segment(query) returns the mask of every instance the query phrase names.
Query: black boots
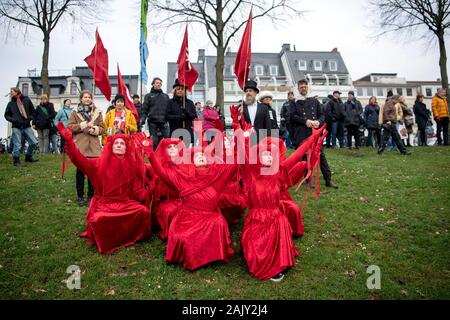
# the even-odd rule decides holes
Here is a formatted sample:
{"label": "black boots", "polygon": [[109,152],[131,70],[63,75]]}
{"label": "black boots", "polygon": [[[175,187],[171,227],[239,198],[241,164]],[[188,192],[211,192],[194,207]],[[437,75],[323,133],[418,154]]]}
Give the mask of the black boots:
{"label": "black boots", "polygon": [[20,162],[20,158],[18,157],[14,157],[13,160],[13,165],[17,167],[21,167],[22,166]]}
{"label": "black boots", "polygon": [[26,155],[25,158],[25,162],[36,162],[40,160],[37,159],[33,159],[32,155]]}

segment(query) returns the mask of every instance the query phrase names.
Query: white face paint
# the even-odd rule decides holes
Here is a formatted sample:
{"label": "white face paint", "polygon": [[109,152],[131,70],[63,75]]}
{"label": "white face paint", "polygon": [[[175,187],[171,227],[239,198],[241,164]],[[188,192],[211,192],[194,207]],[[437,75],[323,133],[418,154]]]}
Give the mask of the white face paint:
{"label": "white face paint", "polygon": [[272,152],[270,151],[263,151],[261,155],[261,161],[263,165],[268,167],[272,166],[273,161]]}
{"label": "white face paint", "polygon": [[171,144],[167,146],[167,151],[168,155],[172,158],[176,157],[178,154],[178,150],[177,145],[173,144]]}
{"label": "white face paint", "polygon": [[125,154],[126,150],[126,144],[124,140],[120,138],[118,139],[116,139],[113,144],[112,149],[113,154],[119,155],[120,156]]}
{"label": "white face paint", "polygon": [[206,157],[205,156],[203,152],[196,152],[194,155],[194,165],[197,167],[202,167],[207,165]]}

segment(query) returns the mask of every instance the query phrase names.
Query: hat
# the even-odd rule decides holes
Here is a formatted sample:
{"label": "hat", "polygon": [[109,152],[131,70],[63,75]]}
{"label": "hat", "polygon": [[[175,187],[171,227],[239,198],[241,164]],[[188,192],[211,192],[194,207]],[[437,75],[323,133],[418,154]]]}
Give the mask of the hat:
{"label": "hat", "polygon": [[350,95],[356,96],[355,95],[354,90],[353,92],[352,90],[347,93]]}
{"label": "hat", "polygon": [[336,93],[341,95],[342,93],[340,91],[336,90],[333,92],[333,95],[336,94]]}
{"label": "hat", "polygon": [[273,99],[273,94],[269,91],[262,91],[259,95],[259,101],[261,101],[265,98],[269,97],[269,98]]}
{"label": "hat", "polygon": [[125,101],[125,97],[124,95],[119,93],[119,94],[116,95],[114,99],[114,105],[117,101],[118,100],[120,99],[123,100],[125,103],[126,99]]}
{"label": "hat", "polygon": [[390,89],[387,93],[387,97],[392,97],[393,95],[392,89],[391,91]]}
{"label": "hat", "polygon": [[[173,84],[173,89],[179,86],[183,86],[184,85],[180,84],[178,78],[175,80],[174,86]],[[185,85],[184,87],[186,87]]]}
{"label": "hat", "polygon": [[244,91],[246,91],[248,89],[252,89],[256,91],[258,93],[259,93],[259,89],[257,87],[257,83],[254,81],[252,80],[248,80],[250,81],[247,81],[244,87]]}

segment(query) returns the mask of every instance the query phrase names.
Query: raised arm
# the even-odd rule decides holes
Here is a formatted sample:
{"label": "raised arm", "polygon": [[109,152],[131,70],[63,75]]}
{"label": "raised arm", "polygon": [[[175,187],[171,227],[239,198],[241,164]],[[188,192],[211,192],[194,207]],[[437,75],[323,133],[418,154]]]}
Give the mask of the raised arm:
{"label": "raised arm", "polygon": [[283,163],[283,164],[288,170],[301,160],[306,153],[310,150],[312,150],[313,147],[317,140],[325,129],[326,127],[327,126],[322,126],[321,128],[317,130],[313,130],[313,132],[311,136],[300,145],[298,149],[287,158]]}

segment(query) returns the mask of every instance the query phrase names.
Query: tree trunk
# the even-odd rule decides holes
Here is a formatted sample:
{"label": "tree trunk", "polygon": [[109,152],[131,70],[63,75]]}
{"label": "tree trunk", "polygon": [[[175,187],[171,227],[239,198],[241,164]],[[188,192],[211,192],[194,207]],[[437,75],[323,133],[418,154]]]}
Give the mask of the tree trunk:
{"label": "tree trunk", "polygon": [[44,31],[44,40],[43,38],[44,45],[44,49],[42,57],[41,79],[43,88],[43,93],[47,94],[50,98],[50,93],[49,78],[48,71],[49,51],[50,37],[50,33],[46,31]]}
{"label": "tree trunk", "polygon": [[449,101],[450,103],[450,94],[448,78],[447,67],[447,57],[444,36],[445,38],[444,32],[441,32],[438,37],[439,41],[440,57],[439,63],[441,75],[442,87],[446,89],[447,89],[447,101]]}
{"label": "tree trunk", "polygon": [[217,15],[216,24],[216,28],[218,36],[217,39],[217,45],[216,50],[217,50],[216,73],[216,105],[219,105],[220,107],[221,114],[224,115],[224,56],[225,52],[224,43],[224,25],[222,17],[223,10],[222,5],[222,1],[218,0],[217,2],[216,17]]}

